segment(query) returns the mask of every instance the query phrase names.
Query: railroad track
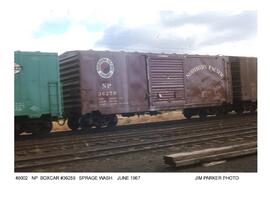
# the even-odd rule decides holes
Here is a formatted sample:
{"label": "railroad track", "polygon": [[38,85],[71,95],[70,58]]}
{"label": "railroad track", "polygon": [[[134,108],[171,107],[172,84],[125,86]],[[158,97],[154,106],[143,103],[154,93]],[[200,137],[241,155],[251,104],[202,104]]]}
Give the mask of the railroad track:
{"label": "railroad track", "polygon": [[87,160],[129,153],[140,152],[159,149],[163,149],[171,147],[178,147],[183,150],[190,149],[197,149],[200,147],[223,146],[223,145],[244,143],[257,141],[257,119],[256,115],[245,115],[223,118],[214,118],[202,121],[202,120],[191,121],[180,124],[178,123],[162,123],[157,126],[144,127],[133,129],[110,131],[100,133],[88,134],[66,137],[59,137],[38,141],[31,141],[29,140],[16,142],[15,149],[15,171],[30,171],[37,168],[78,161]]}
{"label": "railroad track", "polygon": [[[76,138],[84,135],[105,133],[109,132],[109,133],[117,131],[122,131],[138,129],[145,128],[153,128],[162,126],[167,125],[176,125],[176,124],[180,125],[194,123],[205,121],[209,121],[218,119],[219,118],[215,116],[211,116],[204,119],[196,118],[177,120],[166,121],[156,122],[150,122],[146,123],[134,124],[123,125],[111,128],[105,127],[99,128],[95,128],[83,130],[71,131],[67,131],[51,132],[50,134],[44,135],[22,135],[16,136],[16,143],[21,143],[19,142],[31,140],[31,144],[35,141],[50,139],[50,141],[56,139],[70,137],[74,137]],[[233,118],[239,118],[239,115],[235,114],[232,113],[222,117],[221,119],[228,118],[232,119]],[[247,116],[247,118],[250,114],[248,113],[241,116]]]}

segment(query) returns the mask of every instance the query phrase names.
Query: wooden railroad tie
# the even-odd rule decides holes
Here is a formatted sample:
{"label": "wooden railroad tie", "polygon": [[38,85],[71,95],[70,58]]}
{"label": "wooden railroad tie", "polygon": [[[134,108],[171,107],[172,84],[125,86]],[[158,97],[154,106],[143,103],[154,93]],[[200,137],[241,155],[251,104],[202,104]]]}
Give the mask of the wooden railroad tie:
{"label": "wooden railroad tie", "polygon": [[187,152],[183,152],[167,155],[163,157],[166,164],[167,164],[173,167],[178,167],[209,162],[232,158],[257,153],[257,142],[249,142],[251,143],[246,143],[235,145],[221,147],[204,149],[203,150],[199,150]]}

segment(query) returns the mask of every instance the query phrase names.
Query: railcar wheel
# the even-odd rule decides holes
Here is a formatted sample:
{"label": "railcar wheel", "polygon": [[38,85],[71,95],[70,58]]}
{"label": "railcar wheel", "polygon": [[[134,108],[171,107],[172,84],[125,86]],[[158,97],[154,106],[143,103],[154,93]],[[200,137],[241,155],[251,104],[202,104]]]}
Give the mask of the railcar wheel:
{"label": "railcar wheel", "polygon": [[242,114],[244,110],[242,106],[239,106],[235,108],[235,112],[238,114]]}
{"label": "railcar wheel", "polygon": [[16,130],[18,131],[15,131],[15,136],[18,136],[22,133],[24,132],[20,130]]}
{"label": "railcar wheel", "polygon": [[102,125],[99,123],[95,123],[94,125],[97,129],[101,128]]}
{"label": "railcar wheel", "polygon": [[93,120],[91,116],[92,115],[85,115],[81,117],[80,121],[80,125],[83,130],[90,129],[93,125]]}
{"label": "railcar wheel", "polygon": [[118,121],[118,119],[116,115],[113,115],[109,117],[109,121],[107,125],[109,127],[115,127],[117,125]]}
{"label": "railcar wheel", "polygon": [[255,113],[257,111],[257,107],[254,105],[252,105],[252,107],[251,105],[249,109],[250,113]]}
{"label": "railcar wheel", "polygon": [[183,109],[183,114],[186,119],[190,119],[192,116],[193,115],[191,110],[189,110],[185,109],[184,111]]}
{"label": "railcar wheel", "polygon": [[68,120],[67,124],[70,129],[74,131],[78,129],[80,124],[79,123],[79,118],[76,116],[71,116],[73,117],[69,117]]}
{"label": "railcar wheel", "polygon": [[39,129],[39,133],[42,134],[47,134],[51,132],[53,126],[51,121],[49,120],[45,120],[41,122]]}
{"label": "railcar wheel", "polygon": [[199,116],[202,120],[203,119],[207,117],[207,111],[205,110],[200,110],[199,112]]}
{"label": "railcar wheel", "polygon": [[15,135],[17,136],[24,132],[24,131],[19,123],[15,123]]}
{"label": "railcar wheel", "polygon": [[226,107],[224,106],[220,106],[222,107],[218,107],[216,111],[216,115],[217,117],[221,117],[227,115],[228,111]]}

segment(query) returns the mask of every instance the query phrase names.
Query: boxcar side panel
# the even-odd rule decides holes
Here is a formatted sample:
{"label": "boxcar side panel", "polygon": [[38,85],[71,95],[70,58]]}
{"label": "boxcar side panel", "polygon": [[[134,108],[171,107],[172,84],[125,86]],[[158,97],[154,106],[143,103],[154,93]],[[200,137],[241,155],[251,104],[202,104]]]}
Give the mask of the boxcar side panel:
{"label": "boxcar side panel", "polygon": [[147,101],[144,97],[147,90],[146,85],[146,76],[143,58],[139,54],[137,55],[131,53],[117,52],[112,52],[84,51],[80,53],[81,92],[82,110],[82,114],[90,113],[93,111],[99,111],[103,114],[128,113],[131,112],[145,111],[147,107]]}
{"label": "boxcar side panel", "polygon": [[188,56],[185,60],[185,90],[186,106],[194,107],[197,106],[217,106],[223,103],[231,103],[232,101],[230,80],[231,80],[229,71],[228,64],[227,60],[223,57],[215,56],[217,57],[205,56]]}
{"label": "boxcar side panel", "polygon": [[126,57],[127,74],[128,82],[126,87],[128,90],[128,100],[130,111],[131,112],[140,112],[149,111],[148,95],[149,95],[147,82],[146,61],[146,56],[142,54],[138,53],[129,53]]}
{"label": "boxcar side panel", "polygon": [[21,67],[21,70],[15,72],[15,116],[27,116],[31,118],[39,117],[43,115],[50,114],[53,116],[57,116],[61,115],[61,100],[59,84],[58,57],[56,53],[27,52],[19,52],[15,52],[15,63]]}

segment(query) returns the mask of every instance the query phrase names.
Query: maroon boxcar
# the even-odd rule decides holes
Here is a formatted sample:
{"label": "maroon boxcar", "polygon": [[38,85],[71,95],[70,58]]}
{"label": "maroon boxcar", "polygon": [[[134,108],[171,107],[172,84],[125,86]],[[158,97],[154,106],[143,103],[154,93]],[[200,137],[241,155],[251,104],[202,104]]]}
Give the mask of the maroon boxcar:
{"label": "maroon boxcar", "polygon": [[184,114],[188,119],[193,115],[199,114],[202,118],[209,114],[215,114],[218,112],[226,111],[223,109],[232,103],[231,80],[231,76],[229,72],[228,58],[219,56],[180,55],[153,54],[147,56],[147,67],[149,91],[149,98],[150,110],[161,110],[178,109],[176,108],[184,109]]}
{"label": "maroon boxcar", "polygon": [[147,97],[148,93],[148,89],[146,69],[146,60],[145,55],[138,53],[112,52],[106,51],[91,51],[77,51],[67,52],[60,56],[60,75],[63,88],[64,111],[68,119],[68,124],[70,128],[75,129],[81,125],[82,127],[96,126],[98,127],[103,125],[114,126],[117,122],[116,114],[122,114],[131,115],[138,112],[149,112],[149,106]]}
{"label": "maroon boxcar", "polygon": [[98,51],[72,51],[64,53],[60,57],[60,76],[63,88],[64,111],[67,118],[69,127],[76,130],[79,126],[85,128],[93,126],[114,126],[117,122],[116,114],[121,114],[124,116],[130,116],[136,114],[155,114],[161,111],[178,109],[182,109],[184,114],[188,118],[197,114],[201,117],[205,117],[209,114],[214,114],[225,113],[233,107],[232,81],[230,67],[230,61],[229,57],[221,56],[210,56],[167,54],[137,53],[123,52]]}

